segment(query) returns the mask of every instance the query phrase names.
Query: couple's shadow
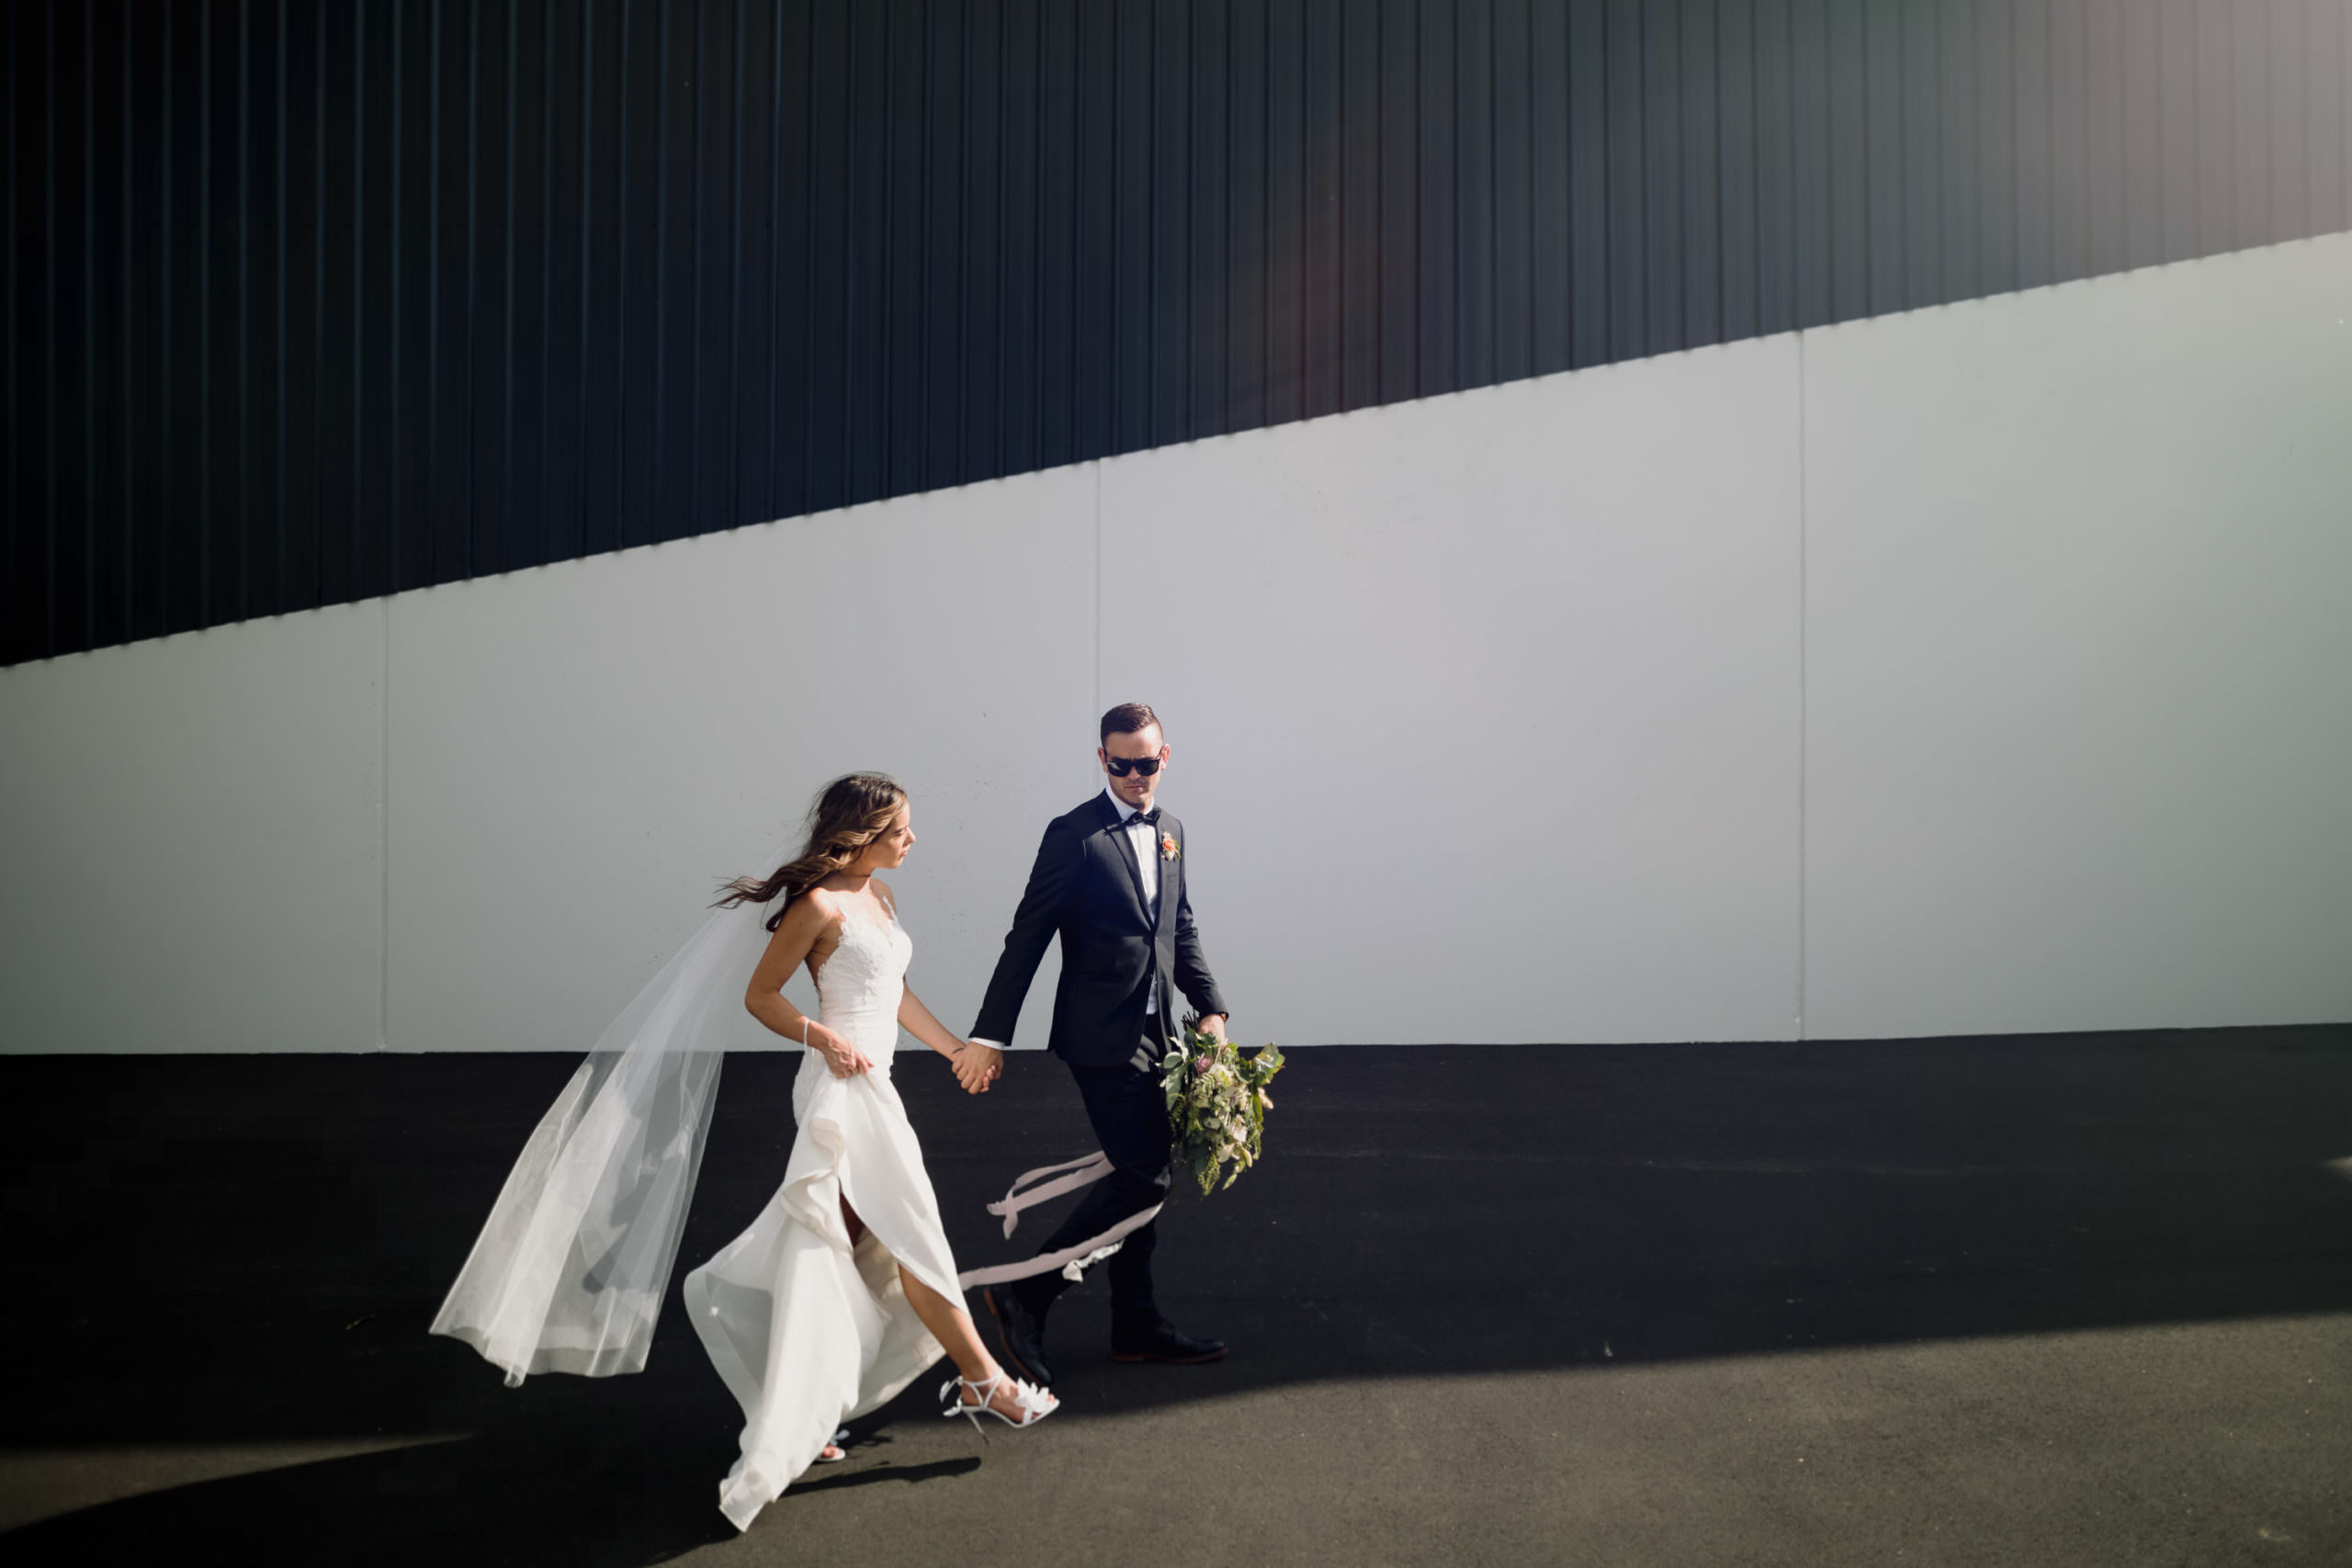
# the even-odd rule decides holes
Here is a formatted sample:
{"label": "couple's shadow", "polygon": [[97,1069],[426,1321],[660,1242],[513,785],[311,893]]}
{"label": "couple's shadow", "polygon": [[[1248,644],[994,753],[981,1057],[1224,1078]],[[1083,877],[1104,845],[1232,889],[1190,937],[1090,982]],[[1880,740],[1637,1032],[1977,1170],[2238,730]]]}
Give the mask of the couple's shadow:
{"label": "couple's shadow", "polygon": [[[130,1442],[250,1440],[266,1463],[274,1434],[413,1434],[405,1445],[175,1484],[71,1511],[0,1534],[0,1561],[147,1565],[164,1553],[186,1562],[387,1564],[503,1563],[597,1568],[663,1562],[737,1537],[717,1506],[718,1483],[735,1461],[741,1417],[685,1320],[679,1277],[751,1223],[780,1180],[795,1128],[784,1113],[798,1056],[767,1052],[729,1059],[703,1168],[647,1370],[615,1378],[535,1377],[513,1391],[467,1349],[427,1335],[435,1292],[451,1277],[503,1175],[502,1165],[574,1062],[550,1056],[472,1064],[488,1082],[427,1097],[495,1104],[506,1124],[466,1129],[480,1159],[418,1158],[419,1126],[392,1094],[371,1094],[383,1123],[351,1140],[366,1155],[348,1183],[333,1174],[340,1157],[300,1173],[275,1168],[243,1174],[240,1192],[332,1192],[332,1218],[272,1217],[263,1196],[236,1232],[257,1239],[220,1268],[285,1267],[288,1235],[301,1236],[300,1274],[346,1289],[367,1275],[397,1291],[316,1353],[271,1355],[268,1342],[192,1313],[193,1362],[112,1370],[108,1379],[163,1377],[147,1390],[145,1432],[121,1432]],[[944,1079],[913,1084],[961,1246],[986,1261],[1019,1253],[980,1208],[1008,1172],[1004,1139],[1016,1130],[1075,1154],[1090,1134],[1057,1080],[1033,1070],[1012,1091],[971,1100]],[[853,1425],[847,1462],[807,1471],[761,1517],[763,1525],[823,1494],[953,1483],[983,1468],[984,1449],[942,1458],[934,1445],[903,1458],[892,1434],[926,1420],[943,1369]],[[18,1445],[113,1439],[79,1413],[15,1425]]]}
{"label": "couple's shadow", "polygon": [[[334,1562],[366,1568],[464,1562],[610,1568],[661,1562],[737,1536],[716,1506],[717,1482],[732,1460],[731,1407],[704,1409],[643,1380],[610,1380],[592,1401],[553,1400],[495,1421],[476,1434],[171,1487],[41,1520],[0,1537],[0,1552],[12,1561],[145,1567],[157,1560],[250,1564]],[[857,1424],[846,1464],[808,1472],[770,1509],[786,1511],[809,1493],[916,1485],[973,1474],[984,1462],[978,1454],[921,1462],[894,1462],[888,1411]]]}

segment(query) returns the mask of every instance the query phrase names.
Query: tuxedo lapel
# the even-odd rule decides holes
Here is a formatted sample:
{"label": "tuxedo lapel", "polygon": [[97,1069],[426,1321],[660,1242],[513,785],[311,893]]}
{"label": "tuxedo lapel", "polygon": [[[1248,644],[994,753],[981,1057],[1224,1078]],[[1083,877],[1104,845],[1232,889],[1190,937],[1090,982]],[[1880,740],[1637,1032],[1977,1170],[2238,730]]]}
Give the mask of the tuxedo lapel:
{"label": "tuxedo lapel", "polygon": [[[1159,897],[1154,934],[1154,963],[1156,966],[1172,931],[1181,899],[1181,849],[1177,860],[1161,859],[1159,865]],[[1176,1015],[1177,993],[1172,972],[1161,971],[1159,976],[1159,1013],[1164,1039],[1171,1042],[1181,1041]],[[1155,854],[1162,835],[1173,837],[1175,824],[1164,817],[1153,838]]]}
{"label": "tuxedo lapel", "polygon": [[[1173,886],[1181,863],[1161,858],[1159,867],[1159,897],[1156,914],[1155,935],[1164,934],[1172,922],[1178,897]],[[1158,854],[1161,836],[1170,834],[1172,830],[1164,818],[1161,826],[1154,831],[1154,852]]]}
{"label": "tuxedo lapel", "polygon": [[1126,869],[1136,902],[1137,910],[1147,925],[1152,924],[1149,900],[1146,898],[1138,861],[1128,833],[1121,827],[1119,815],[1107,797],[1099,797],[1106,831]]}

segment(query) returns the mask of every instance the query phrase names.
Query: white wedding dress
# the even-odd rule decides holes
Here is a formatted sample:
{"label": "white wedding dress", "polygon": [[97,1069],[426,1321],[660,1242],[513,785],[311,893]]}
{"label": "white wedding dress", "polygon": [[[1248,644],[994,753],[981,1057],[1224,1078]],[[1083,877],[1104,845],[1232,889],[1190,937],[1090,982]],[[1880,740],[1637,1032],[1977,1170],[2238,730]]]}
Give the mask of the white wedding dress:
{"label": "white wedding dress", "polygon": [[[684,1280],[684,1303],[712,1359],[745,1413],[740,1459],[720,1487],[720,1508],[740,1530],[808,1466],[842,1423],[887,1403],[944,1354],[915,1315],[899,1278],[901,1268],[953,1303],[963,1296],[921,1151],[890,1077],[910,940],[893,917],[880,923],[853,905],[843,915],[837,945],[816,976],[820,1021],[854,1043],[875,1065],[866,1074],[838,1078],[815,1050],[805,1053],[792,1095],[798,1131],[782,1186],[751,1227]],[[843,1198],[866,1228],[854,1246],[841,1209]]]}

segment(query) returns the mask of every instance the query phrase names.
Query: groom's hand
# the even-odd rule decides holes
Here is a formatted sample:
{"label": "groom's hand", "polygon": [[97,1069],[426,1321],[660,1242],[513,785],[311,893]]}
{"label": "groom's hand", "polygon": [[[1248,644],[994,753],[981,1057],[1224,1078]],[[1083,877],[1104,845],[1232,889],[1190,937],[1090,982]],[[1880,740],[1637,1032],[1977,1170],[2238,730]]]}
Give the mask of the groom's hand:
{"label": "groom's hand", "polygon": [[1001,1071],[1002,1054],[992,1046],[975,1042],[967,1042],[954,1058],[954,1069],[959,1082],[969,1094],[985,1093]]}
{"label": "groom's hand", "polygon": [[1202,1032],[1221,1043],[1227,1041],[1226,1018],[1221,1014],[1212,1014],[1200,1019],[1198,1026]]}

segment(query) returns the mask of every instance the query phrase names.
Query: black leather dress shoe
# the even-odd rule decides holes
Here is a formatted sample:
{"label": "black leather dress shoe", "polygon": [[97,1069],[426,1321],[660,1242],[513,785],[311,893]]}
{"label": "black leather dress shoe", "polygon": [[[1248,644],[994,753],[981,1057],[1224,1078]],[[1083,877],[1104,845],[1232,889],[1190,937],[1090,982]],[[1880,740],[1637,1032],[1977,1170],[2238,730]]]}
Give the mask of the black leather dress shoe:
{"label": "black leather dress shoe", "polygon": [[1219,1359],[1227,1353],[1226,1341],[1191,1337],[1162,1321],[1149,1326],[1124,1330],[1114,1323],[1111,1359],[1123,1362],[1158,1361],[1177,1364],[1199,1364]]}
{"label": "black leather dress shoe", "polygon": [[1005,1359],[1014,1375],[1041,1388],[1050,1388],[1053,1377],[1042,1355],[1043,1318],[1023,1303],[1015,1292],[1000,1285],[984,1286],[981,1298],[991,1317],[995,1320]]}

